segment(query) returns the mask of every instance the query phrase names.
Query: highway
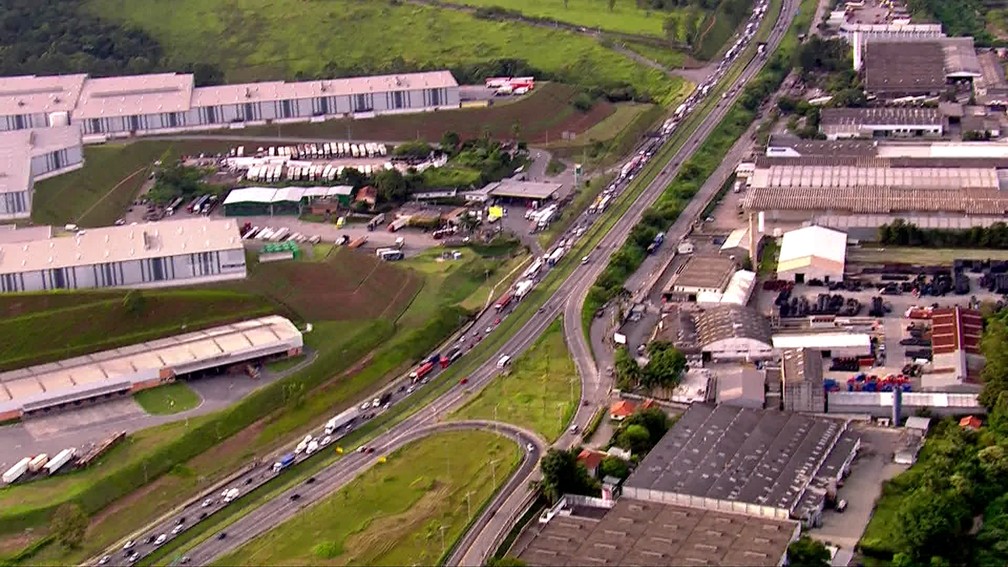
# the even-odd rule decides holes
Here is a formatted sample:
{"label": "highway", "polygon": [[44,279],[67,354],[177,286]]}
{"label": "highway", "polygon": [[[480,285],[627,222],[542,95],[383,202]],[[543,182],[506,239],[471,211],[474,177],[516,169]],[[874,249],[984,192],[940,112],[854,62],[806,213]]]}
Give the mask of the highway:
{"label": "highway", "polygon": [[[376,462],[378,458],[411,441],[437,431],[464,428],[496,429],[524,446],[532,442],[534,449],[505,487],[489,505],[471,533],[465,535],[450,558],[449,564],[480,565],[513,520],[516,512],[528,498],[528,481],[537,473],[535,464],[544,445],[540,439],[511,425],[482,422],[440,422],[500,373],[497,362],[500,355],[515,357],[532,345],[552,321],[563,314],[569,349],[582,379],[582,399],[572,423],[584,427],[598,406],[608,398],[609,386],[596,368],[581,328],[581,307],[588,290],[648,206],[653,203],[678,172],[679,165],[690,156],[724,116],[744,86],[761,68],[767,57],[755,57],[729,89],[731,95],[721,102],[689,137],[670,163],[636,199],[629,210],[604,236],[586,265],[578,265],[538,312],[507,340],[498,353],[467,377],[467,385],[457,384],[451,390],[390,428],[368,444],[365,452],[349,453],[316,475],[314,484],[293,487],[241,517],[225,529],[227,536],[221,540],[215,535],[193,548],[187,555],[194,564],[206,564],[281,523],[305,507],[340,488]],[[200,514],[211,514],[223,508],[218,487],[166,515],[156,523],[138,532],[136,545],[125,554],[121,544],[105,553],[111,556],[110,564],[127,564],[127,557],[135,551],[137,562],[155,550],[153,539],[164,533],[170,542],[171,532],[183,517],[181,532],[198,522]],[[498,313],[491,307],[464,332],[443,347],[456,344],[468,351],[497,326],[512,306]],[[227,485],[245,494],[272,478],[272,457],[241,471]],[[795,12],[794,0],[787,0],[771,35],[767,52],[776,48]],[[408,376],[388,388],[392,404],[408,403],[412,393]],[[600,216],[584,213],[562,239],[573,239],[577,228],[586,228]],[[580,442],[578,434],[567,432],[554,445],[571,446]],[[689,216],[691,207],[700,211],[706,203],[699,194],[679,218]],[[644,145],[649,157],[659,144],[653,139]],[[629,180],[623,180],[615,190],[625,190]],[[208,498],[215,501],[204,508],[201,501]],[[321,452],[339,443],[336,439]]]}

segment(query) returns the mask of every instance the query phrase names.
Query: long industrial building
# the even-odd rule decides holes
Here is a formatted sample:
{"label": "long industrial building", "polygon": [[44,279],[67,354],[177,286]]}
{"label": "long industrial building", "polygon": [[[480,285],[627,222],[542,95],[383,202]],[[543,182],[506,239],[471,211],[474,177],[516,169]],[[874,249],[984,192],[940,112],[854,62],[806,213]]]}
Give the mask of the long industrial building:
{"label": "long industrial building", "polygon": [[0,221],[23,219],[30,216],[34,185],[38,181],[83,167],[82,136],[79,126],[61,125],[52,128],[6,132],[0,138]]}
{"label": "long industrial building", "polygon": [[79,124],[87,140],[268,124],[326,119],[332,117],[368,117],[380,114],[405,113],[460,107],[459,85],[449,71],[428,72],[297,82],[290,83],[281,81],[197,87],[191,74],[168,73],[102,78],[92,78],[82,74],[54,76],[24,76],[0,78],[0,131],[42,128],[66,124]]}
{"label": "long industrial building", "polygon": [[0,243],[0,292],[16,292],[49,290],[121,287],[158,287],[219,281],[244,278],[246,274],[244,250],[236,221],[228,219],[191,218],[182,220],[92,229],[68,236],[30,235],[32,239],[18,241],[15,234],[4,237],[7,244]]}
{"label": "long industrial building", "polygon": [[229,368],[238,365],[277,356],[293,356],[302,353],[303,335],[290,320],[279,316],[269,316],[51,363],[0,373],[0,421],[32,416],[68,409],[125,395],[199,373]]}

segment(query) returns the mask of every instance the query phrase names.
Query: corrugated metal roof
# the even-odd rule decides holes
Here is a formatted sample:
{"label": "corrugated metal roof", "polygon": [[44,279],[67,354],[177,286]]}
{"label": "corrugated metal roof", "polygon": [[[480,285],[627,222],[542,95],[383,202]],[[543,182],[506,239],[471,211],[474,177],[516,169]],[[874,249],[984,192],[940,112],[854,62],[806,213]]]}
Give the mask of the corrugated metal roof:
{"label": "corrugated metal roof", "polygon": [[936,309],[932,313],[932,342],[934,355],[949,354],[962,350],[970,354],[982,354],[980,350],[980,341],[983,329],[983,320],[979,312],[974,310],[957,307]]}

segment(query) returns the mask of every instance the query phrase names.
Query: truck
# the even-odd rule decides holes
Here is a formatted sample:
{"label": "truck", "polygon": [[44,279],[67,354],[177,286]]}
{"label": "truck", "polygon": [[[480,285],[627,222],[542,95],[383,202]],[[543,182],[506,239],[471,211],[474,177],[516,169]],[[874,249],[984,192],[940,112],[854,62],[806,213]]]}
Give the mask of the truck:
{"label": "truck", "polygon": [[34,473],[38,473],[48,461],[48,455],[44,453],[34,456],[29,463],[28,468],[29,472]]}
{"label": "truck", "polygon": [[325,428],[326,435],[330,435],[336,432],[340,429],[349,425],[359,416],[360,412],[358,408],[354,407],[342,412],[328,421]]}
{"label": "truck", "polygon": [[2,475],[2,479],[5,484],[10,484],[14,482],[27,472],[31,460],[29,457],[25,457],[16,463]]}
{"label": "truck", "polygon": [[377,255],[381,260],[386,261],[398,261],[404,259],[404,254],[401,250],[395,249],[385,249]]}
{"label": "truck", "polygon": [[388,226],[388,232],[395,232],[404,227],[409,223],[410,217],[400,217],[392,221]]}
{"label": "truck", "polygon": [[652,253],[656,251],[660,247],[664,241],[665,235],[664,233],[658,233],[655,237],[651,244],[647,248],[647,253]]}
{"label": "truck", "polygon": [[433,362],[425,362],[412,372],[411,372],[409,376],[414,383],[422,379],[433,370],[434,366]]}
{"label": "truck", "polygon": [[239,490],[236,488],[231,488],[223,491],[222,496],[222,500],[225,504],[229,503],[237,498],[239,494]]}
{"label": "truck", "polygon": [[555,266],[558,261],[562,258],[565,252],[564,247],[559,247],[546,257],[546,261],[549,266]]}
{"label": "truck", "polygon": [[310,455],[314,453],[318,449],[319,445],[317,440],[312,440],[307,446],[306,451],[306,455]]}
{"label": "truck", "polygon": [[598,207],[596,211],[597,213],[601,213],[605,211],[609,205],[612,200],[613,194],[608,194],[603,198]]}
{"label": "truck", "polygon": [[508,292],[503,295],[495,302],[494,307],[497,311],[499,311],[507,307],[511,303],[515,296],[510,292]]}
{"label": "truck", "polygon": [[523,273],[523,278],[530,278],[538,274],[543,264],[543,259],[538,257],[529,268]]}
{"label": "truck", "polygon": [[462,348],[456,346],[449,349],[449,350],[442,354],[439,362],[442,369],[446,368],[452,363],[459,358],[462,354]]}
{"label": "truck", "polygon": [[674,115],[677,119],[681,119],[687,110],[687,105],[684,103],[679,105],[676,109],[674,113]]}
{"label": "truck", "polygon": [[522,280],[517,283],[514,294],[516,299],[520,301],[531,290],[534,284],[533,280]]}
{"label": "truck", "polygon": [[45,470],[48,475],[54,474],[74,457],[76,453],[76,448],[71,447],[63,450],[58,453],[51,459],[47,463],[44,467]]}
{"label": "truck", "polygon": [[272,468],[272,472],[276,474],[287,468],[293,464],[295,460],[295,456],[294,453],[287,453],[280,458],[281,459],[275,462]]}

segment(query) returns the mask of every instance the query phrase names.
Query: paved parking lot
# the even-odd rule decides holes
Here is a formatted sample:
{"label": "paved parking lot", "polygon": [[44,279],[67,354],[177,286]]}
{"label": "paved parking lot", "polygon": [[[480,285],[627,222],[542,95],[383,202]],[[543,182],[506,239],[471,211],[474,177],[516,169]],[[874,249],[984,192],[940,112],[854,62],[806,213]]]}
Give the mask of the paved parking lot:
{"label": "paved parking lot", "polygon": [[822,526],[809,531],[812,537],[825,543],[830,543],[846,550],[852,550],[859,540],[871,516],[875,503],[881,492],[882,482],[893,477],[906,470],[907,466],[893,463],[892,458],[899,436],[899,430],[880,428],[864,424],[854,425],[862,436],[862,445],[858,455],[851,467],[851,472],[844,484],[838,491],[838,498],[846,500],[848,504],[846,510],[841,514],[831,509],[824,512]]}

